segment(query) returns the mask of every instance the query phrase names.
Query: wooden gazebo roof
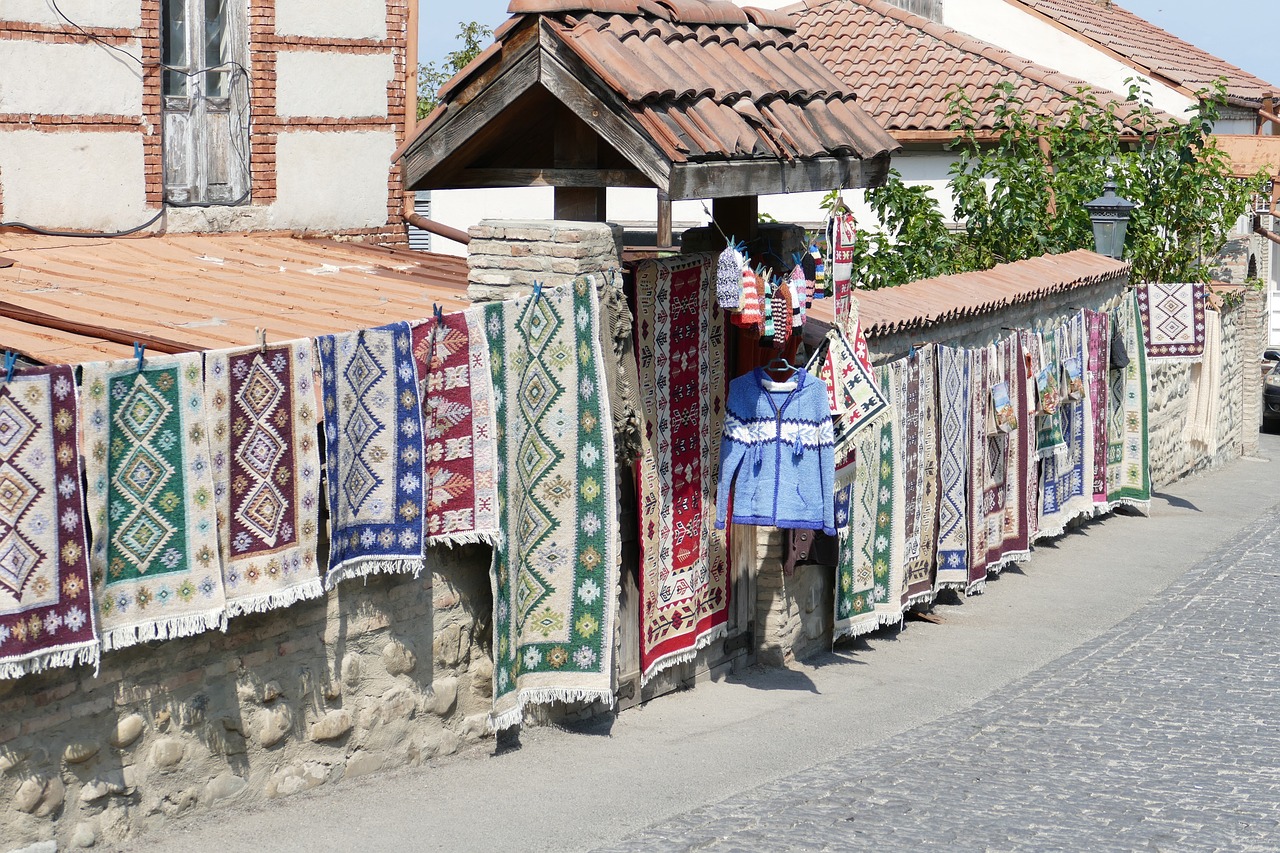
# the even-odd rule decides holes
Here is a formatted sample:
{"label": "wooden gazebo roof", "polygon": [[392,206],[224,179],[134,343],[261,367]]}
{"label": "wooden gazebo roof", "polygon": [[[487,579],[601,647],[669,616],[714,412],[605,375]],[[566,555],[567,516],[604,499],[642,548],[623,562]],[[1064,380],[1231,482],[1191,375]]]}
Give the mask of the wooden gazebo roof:
{"label": "wooden gazebo roof", "polygon": [[495,42],[440,90],[441,103],[398,153],[409,189],[536,186],[577,187],[633,186],[658,188],[672,199],[742,196],[879,185],[898,144],[856,104],[854,94],[812,55],[790,19],[780,13],[708,0],[512,0],[512,17],[495,32]]}

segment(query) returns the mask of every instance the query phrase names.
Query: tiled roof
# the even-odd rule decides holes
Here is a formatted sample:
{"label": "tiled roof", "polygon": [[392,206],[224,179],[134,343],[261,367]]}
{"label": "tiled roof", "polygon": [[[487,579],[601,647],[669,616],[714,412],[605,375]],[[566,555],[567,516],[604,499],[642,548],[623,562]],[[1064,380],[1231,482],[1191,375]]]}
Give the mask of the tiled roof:
{"label": "tiled roof", "polygon": [[[991,269],[920,280],[895,287],[855,292],[859,305],[859,315],[863,330],[870,337],[920,330],[937,323],[962,319],[999,311],[1010,306],[1036,301],[1047,296],[1103,282],[1130,273],[1131,264],[1083,250],[1051,255],[998,265]],[[817,331],[824,333],[833,321],[834,299],[815,302],[808,316]]]}
{"label": "tiled roof", "polygon": [[[1001,83],[1012,83],[1014,96],[1039,115],[1054,116],[1065,113],[1066,97],[1089,87],[1085,82],[1037,64],[988,43],[879,0],[812,0],[788,7],[814,55],[831,69],[858,97],[860,105],[902,142],[951,129],[951,95],[960,87],[974,103],[976,131],[993,130],[998,126],[994,109],[981,102]],[[1100,102],[1117,104],[1122,119],[1134,111],[1123,97],[1109,91],[1093,89]]]}
{"label": "tiled roof", "polygon": [[[466,308],[466,259],[335,241],[259,235],[174,235],[122,239],[58,238],[0,232],[0,307],[0,346],[42,363],[75,363],[132,356],[131,335],[153,336],[190,350],[226,348],[256,342],[255,327],[264,327],[271,342],[371,327],[395,321],[431,317],[433,302],[450,311]],[[81,325],[115,330],[127,339],[121,342],[97,334],[60,331],[36,321],[13,319],[25,310]]]}
{"label": "tiled roof", "polygon": [[1280,136],[1244,135],[1219,135],[1213,137],[1214,143],[1226,154],[1231,165],[1233,174],[1239,177],[1251,177],[1260,171],[1264,171],[1273,178],[1280,178]]}
{"label": "tiled roof", "polygon": [[[1229,100],[1241,105],[1258,107],[1266,95],[1280,92],[1280,87],[1259,78],[1175,36],[1109,0],[1007,0],[1010,4],[1031,10],[1050,19],[1078,36],[1129,59],[1138,67],[1192,91],[1210,87],[1218,77],[1225,77]],[[1269,37],[1271,33],[1252,35],[1254,29],[1243,17],[1240,23],[1240,38]],[[1202,6],[1203,15],[1227,14],[1229,10]],[[1252,22],[1266,30],[1265,20]]]}
{"label": "tiled roof", "polygon": [[896,149],[897,143],[856,104],[854,94],[808,49],[788,18],[774,11],[740,7],[720,0],[515,0],[508,9],[516,16],[494,32],[498,43],[440,90],[447,104],[418,129],[420,133],[448,112],[447,98],[484,72],[501,53],[503,41],[522,33],[524,20],[538,16],[576,57],[622,100],[637,123],[673,163],[730,159],[800,159],[836,155],[868,159]]}

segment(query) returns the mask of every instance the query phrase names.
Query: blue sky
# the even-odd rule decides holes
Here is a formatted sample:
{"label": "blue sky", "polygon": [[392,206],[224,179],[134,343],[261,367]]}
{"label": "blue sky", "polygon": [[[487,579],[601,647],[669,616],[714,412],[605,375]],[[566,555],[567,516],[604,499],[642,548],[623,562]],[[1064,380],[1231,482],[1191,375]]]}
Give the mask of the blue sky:
{"label": "blue sky", "polygon": [[[1280,4],[1275,0],[1222,0],[1209,4],[1194,0],[1122,0],[1119,4],[1176,35],[1280,87],[1280,47],[1274,35],[1280,27]],[[470,0],[466,3],[456,3],[445,0],[420,0],[420,62],[441,61],[447,52],[457,47],[455,40],[460,21],[475,21],[495,27],[507,18],[507,0]]]}

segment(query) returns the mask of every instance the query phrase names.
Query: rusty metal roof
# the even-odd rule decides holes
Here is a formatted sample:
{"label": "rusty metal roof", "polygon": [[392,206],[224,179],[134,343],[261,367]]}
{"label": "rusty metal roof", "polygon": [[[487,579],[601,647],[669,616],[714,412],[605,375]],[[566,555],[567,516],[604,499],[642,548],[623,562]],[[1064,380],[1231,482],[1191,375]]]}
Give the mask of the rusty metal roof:
{"label": "rusty metal roof", "polygon": [[1280,136],[1242,135],[1227,135],[1219,134],[1212,137],[1218,148],[1227,155],[1234,175],[1238,177],[1249,178],[1261,171],[1274,178],[1280,178]]}
{"label": "rusty metal roof", "polygon": [[[1177,37],[1109,0],[1005,0],[1010,4],[1030,11],[1053,22],[1078,38],[1089,41],[1130,61],[1138,68],[1191,92],[1211,86],[1218,77],[1225,77],[1228,101],[1257,109],[1267,95],[1280,92],[1280,88]],[[1241,19],[1241,38],[1249,38],[1250,24]],[[1207,4],[1203,9],[1203,14],[1216,14]],[[1226,14],[1230,11],[1223,7],[1218,13]],[[1256,21],[1265,31],[1265,21]]]}
{"label": "rusty metal roof", "polygon": [[[998,265],[991,269],[925,279],[894,287],[855,292],[859,305],[859,316],[865,335],[875,337],[923,329],[933,324],[973,317],[1128,275],[1133,266],[1083,249],[1057,255],[1050,255]],[[816,301],[807,315],[823,333],[833,322],[834,299]]]}
{"label": "rusty metal roof", "polygon": [[[434,302],[451,311],[467,308],[466,259],[329,240],[260,235],[168,235],[121,239],[59,238],[0,232],[0,346],[42,363],[78,363],[133,355],[129,336],[156,337],[190,350],[226,348],[256,342],[255,326],[265,328],[270,341],[316,336],[431,316]],[[31,321],[31,311],[50,316],[55,323],[88,328],[80,334]],[[94,334],[90,327],[119,334]]]}
{"label": "rusty metal roof", "polygon": [[1102,106],[1113,105],[1121,120],[1132,115],[1136,108],[1126,98],[1038,64],[983,41],[880,0],[810,0],[787,7],[814,55],[831,69],[858,98],[862,107],[901,142],[953,138],[951,106],[953,93],[961,89],[973,102],[973,128],[980,133],[996,131],[1001,125],[994,106],[982,100],[997,91],[997,85],[1012,84],[1013,95],[1039,116],[1060,116],[1066,112],[1069,97],[1089,89]]}

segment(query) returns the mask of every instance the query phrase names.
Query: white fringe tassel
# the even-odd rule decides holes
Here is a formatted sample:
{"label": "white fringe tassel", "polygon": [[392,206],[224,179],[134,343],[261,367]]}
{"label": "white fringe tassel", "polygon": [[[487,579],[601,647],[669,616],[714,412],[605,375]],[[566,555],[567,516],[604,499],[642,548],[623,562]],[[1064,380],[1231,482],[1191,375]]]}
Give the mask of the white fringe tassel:
{"label": "white fringe tassel", "polygon": [[471,544],[482,544],[497,548],[501,547],[502,541],[502,534],[498,531],[475,531],[466,533],[446,534],[427,537],[427,544],[432,546],[443,545],[451,548]]}
{"label": "white fringe tassel", "polygon": [[419,557],[405,558],[364,557],[348,560],[328,572],[324,582],[326,590],[332,590],[342,581],[355,577],[366,578],[374,574],[412,573],[416,579],[425,567],[425,558]]}
{"label": "white fringe tassel", "polygon": [[228,600],[227,613],[228,618],[254,613],[262,613],[286,607],[300,601],[312,599],[322,596],[325,592],[324,581],[318,576],[302,584],[252,597]]}
{"label": "white fringe tassel", "polygon": [[87,642],[65,647],[56,648],[33,654],[23,659],[0,662],[0,680],[17,679],[29,674],[37,674],[50,669],[92,664],[96,671],[100,663],[101,645],[96,639]]}
{"label": "white fringe tassel", "polygon": [[612,689],[607,690],[578,688],[543,688],[517,690],[514,707],[504,711],[489,714],[489,726],[491,731],[498,732],[522,724],[524,709],[531,705],[544,705],[558,702],[573,703],[601,701],[611,710],[615,705],[615,696]]}
{"label": "white fringe tassel", "polygon": [[214,629],[226,631],[226,609],[194,614],[118,628],[105,632],[102,637],[102,651],[108,652],[151,641],[173,639],[190,636]]}
{"label": "white fringe tassel", "polygon": [[651,664],[649,670],[641,675],[641,688],[645,687],[651,680],[665,670],[694,660],[702,649],[718,639],[727,636],[728,628],[727,623],[723,623],[706,631],[696,639],[694,645],[690,648],[670,653]]}
{"label": "white fringe tassel", "polygon": [[842,626],[837,625],[833,633],[833,642],[845,638],[855,638],[873,632],[881,626],[874,614],[864,614],[856,620]]}

